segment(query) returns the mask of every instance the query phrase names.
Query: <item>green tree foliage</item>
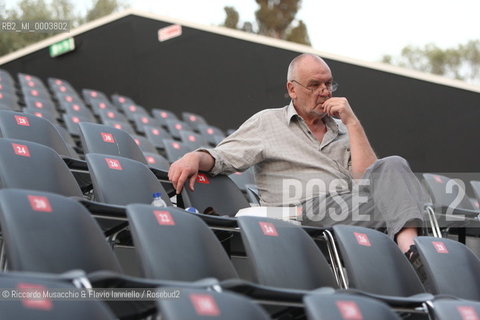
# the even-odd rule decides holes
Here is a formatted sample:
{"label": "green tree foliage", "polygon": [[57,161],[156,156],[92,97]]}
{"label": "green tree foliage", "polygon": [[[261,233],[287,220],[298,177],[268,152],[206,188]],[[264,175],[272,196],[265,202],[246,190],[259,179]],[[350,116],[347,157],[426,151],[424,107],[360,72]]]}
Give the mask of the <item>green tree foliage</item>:
{"label": "green tree foliage", "polygon": [[472,82],[480,83],[480,40],[470,40],[465,44],[461,44],[456,47],[452,48],[443,49],[433,44],[426,44],[423,48],[419,47],[408,46],[402,49],[400,57],[393,57],[390,55],[383,55],[382,62],[400,66],[434,74],[441,75],[456,79]]}
{"label": "green tree foliage", "polygon": [[254,31],[253,24],[249,22],[245,22],[242,28],[238,27],[239,15],[237,11],[232,7],[225,7],[226,17],[223,26],[231,28],[264,35],[279,39],[284,39],[290,41],[308,45],[310,44],[307,28],[302,20],[296,21],[295,17],[301,5],[301,0],[256,0],[259,7],[255,14],[257,26],[257,30]]}
{"label": "green tree foliage", "polygon": [[92,7],[87,13],[85,18],[87,22],[91,21],[110,14],[116,11],[120,8],[123,7],[117,0],[96,0]]}
{"label": "green tree foliage", "polygon": [[223,25],[228,28],[235,29],[237,29],[237,27],[239,20],[239,15],[237,11],[236,11],[234,7],[225,7],[224,10],[226,14],[226,17]]}
{"label": "green tree foliage", "polygon": [[[111,13],[123,7],[115,0],[97,0],[92,4],[92,8],[88,11],[85,17],[75,15],[74,10],[74,6],[71,0],[51,0],[47,2],[44,0],[20,0],[13,9],[6,9],[4,1],[0,1],[0,20],[28,21],[63,20],[68,20],[71,22],[70,26],[75,27],[82,23],[92,20]],[[54,33],[30,32],[0,32],[0,56],[7,54],[54,35]]]}

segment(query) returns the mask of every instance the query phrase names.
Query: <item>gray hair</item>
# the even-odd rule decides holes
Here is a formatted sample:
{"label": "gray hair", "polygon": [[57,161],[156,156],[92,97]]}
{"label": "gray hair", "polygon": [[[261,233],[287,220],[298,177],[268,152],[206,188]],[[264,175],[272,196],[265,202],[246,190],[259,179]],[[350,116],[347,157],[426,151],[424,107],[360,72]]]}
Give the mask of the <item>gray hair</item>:
{"label": "gray hair", "polygon": [[294,80],[296,71],[297,64],[302,60],[308,57],[319,60],[324,62],[323,59],[316,55],[308,53],[304,53],[297,56],[290,62],[287,73],[287,82]]}

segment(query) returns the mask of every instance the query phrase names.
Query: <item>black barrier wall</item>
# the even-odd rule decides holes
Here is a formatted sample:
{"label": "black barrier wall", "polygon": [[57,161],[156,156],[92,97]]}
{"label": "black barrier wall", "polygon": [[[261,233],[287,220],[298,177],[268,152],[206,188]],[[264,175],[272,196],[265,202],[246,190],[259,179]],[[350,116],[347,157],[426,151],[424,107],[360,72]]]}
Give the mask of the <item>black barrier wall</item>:
{"label": "black barrier wall", "polygon": [[[270,107],[280,107],[289,103],[285,88],[286,70],[289,62],[298,52],[261,44],[201,30],[185,27],[181,36],[164,42],[158,42],[157,31],[171,23],[133,15],[129,15],[75,36],[76,51],[51,59],[47,47],[0,66],[13,74],[21,72],[37,75],[45,81],[49,76],[67,80],[79,91],[84,88],[96,89],[108,94],[119,93],[130,97],[139,104],[147,108],[165,108],[175,112],[188,111],[204,115],[210,123],[224,129],[235,128],[256,111]],[[408,159],[414,171],[431,172],[480,172],[480,160],[478,146],[480,139],[480,93],[455,88],[334,60],[327,60],[340,87],[334,95],[347,97],[364,126],[375,150],[380,157],[396,154]]]}

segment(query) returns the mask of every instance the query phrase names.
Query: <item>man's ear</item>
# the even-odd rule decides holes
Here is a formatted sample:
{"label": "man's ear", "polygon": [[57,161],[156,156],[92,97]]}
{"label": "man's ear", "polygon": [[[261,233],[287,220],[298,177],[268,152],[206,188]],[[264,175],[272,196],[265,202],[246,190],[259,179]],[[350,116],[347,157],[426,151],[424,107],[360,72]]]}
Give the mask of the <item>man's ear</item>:
{"label": "man's ear", "polygon": [[288,81],[290,82],[286,82],[288,83],[286,84],[288,93],[291,99],[295,99],[296,97],[295,87],[292,82]]}

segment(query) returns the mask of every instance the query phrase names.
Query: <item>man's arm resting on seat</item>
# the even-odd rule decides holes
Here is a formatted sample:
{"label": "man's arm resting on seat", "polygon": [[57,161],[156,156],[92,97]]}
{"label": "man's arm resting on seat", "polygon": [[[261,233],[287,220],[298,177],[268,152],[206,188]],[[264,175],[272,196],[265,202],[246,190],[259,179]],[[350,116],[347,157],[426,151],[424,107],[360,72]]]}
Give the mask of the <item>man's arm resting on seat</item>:
{"label": "man's arm resting on seat", "polygon": [[204,151],[195,151],[185,154],[183,157],[171,164],[168,174],[169,179],[172,183],[175,189],[177,194],[180,194],[183,188],[184,183],[189,179],[189,187],[193,192],[195,181],[199,171],[204,171],[208,172],[212,169],[215,163],[215,159],[208,152]]}

